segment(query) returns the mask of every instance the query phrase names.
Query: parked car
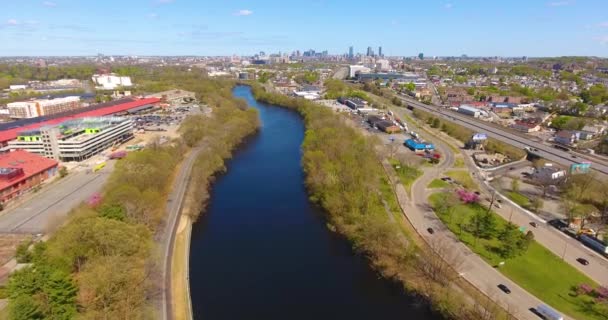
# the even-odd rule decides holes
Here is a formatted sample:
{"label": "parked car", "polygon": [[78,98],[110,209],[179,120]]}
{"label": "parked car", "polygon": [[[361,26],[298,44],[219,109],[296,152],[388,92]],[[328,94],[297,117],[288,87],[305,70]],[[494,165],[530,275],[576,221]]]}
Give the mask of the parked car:
{"label": "parked car", "polygon": [[501,208],[501,207],[500,203],[496,203],[493,205],[497,208]]}
{"label": "parked car", "polygon": [[434,229],[430,227],[428,229],[427,227],[427,232],[430,234],[434,234]]}
{"label": "parked car", "polygon": [[507,286],[503,284],[499,284],[498,287],[499,289],[507,294],[510,294],[511,292],[511,291]]}
{"label": "parked car", "polygon": [[539,227],[538,226],[536,222],[530,222],[530,225],[535,228]]}
{"label": "parked car", "polygon": [[576,260],[583,265],[588,265],[589,263],[589,261],[583,258],[577,258]]}

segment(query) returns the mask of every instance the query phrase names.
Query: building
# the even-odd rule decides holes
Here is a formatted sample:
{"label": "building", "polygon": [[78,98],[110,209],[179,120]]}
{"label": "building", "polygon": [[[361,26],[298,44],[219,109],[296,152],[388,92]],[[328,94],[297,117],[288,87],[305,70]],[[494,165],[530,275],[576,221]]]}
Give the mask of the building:
{"label": "building", "polygon": [[538,132],[540,129],[540,125],[538,122],[534,121],[529,121],[517,120],[510,126],[514,129],[521,132],[527,133],[534,132]]}
{"label": "building", "polygon": [[55,175],[58,163],[54,160],[24,151],[18,151],[0,154],[0,202],[4,203],[19,196],[21,194],[40,184],[45,180]]}
{"label": "building", "polygon": [[355,47],[351,46],[349,48],[348,58],[352,60],[354,57],[354,48]]}
{"label": "building", "polygon": [[407,77],[403,74],[399,73],[357,73],[356,76],[357,80],[361,82],[366,81],[370,81],[378,79],[385,80],[397,80],[397,81],[405,79]]}
{"label": "building", "polygon": [[465,105],[461,105],[463,106],[458,107],[458,112],[463,114],[475,117],[476,118],[481,116],[482,112],[481,110],[470,106]]}
{"label": "building", "polygon": [[400,132],[401,130],[399,127],[392,122],[387,120],[382,120],[375,123],[375,127],[380,130],[382,131],[390,134]]}
{"label": "building", "polygon": [[370,57],[374,55],[373,50],[370,46],[369,48],[368,46],[366,56]]}
{"label": "building", "polygon": [[429,151],[433,151],[435,149],[433,144],[414,139],[407,139],[404,144],[407,147],[411,150],[417,152]]}
{"label": "building", "polygon": [[362,109],[366,108],[368,103],[364,100],[356,97],[349,97],[351,98],[344,97],[340,97],[337,101],[349,107],[354,110]]}
{"label": "building", "polygon": [[371,69],[361,65],[350,65],[349,68],[349,76],[350,78],[354,78],[360,73],[367,73],[371,71]]}
{"label": "building", "polygon": [[97,85],[96,89],[107,90],[113,90],[119,87],[132,87],[131,77],[119,76],[115,74],[96,74],[92,76],[93,82]]}
{"label": "building", "polygon": [[561,131],[560,131],[555,135],[554,140],[557,144],[558,143],[566,145],[571,145],[575,143],[578,139],[579,135],[576,132],[567,130],[563,130]]}
{"label": "building", "polygon": [[148,95],[147,94],[146,98],[156,98],[161,100],[161,102],[173,104],[178,104],[191,102],[196,99],[196,94],[193,92],[178,89],[169,90]]}
{"label": "building", "polygon": [[81,108],[80,97],[76,96],[68,96],[68,97],[49,99],[41,99],[9,103],[7,104],[7,108],[9,111],[9,116],[14,119],[22,119],[33,118],[71,111]]}
{"label": "building", "polygon": [[384,57],[382,50],[382,46],[379,46],[378,51],[378,56],[380,57]]}
{"label": "building", "polygon": [[85,118],[67,121],[55,126],[45,126],[38,129],[20,132],[17,139],[9,142],[8,146],[11,151],[23,150],[52,159],[64,161],[81,161],[91,157],[114,145],[127,141],[133,137],[134,122],[130,119],[119,117],[99,117],[95,118]]}
{"label": "building", "polygon": [[23,119],[8,123],[0,123],[0,151],[7,151],[8,142],[17,138],[19,132],[38,129],[44,126],[49,126],[56,125],[69,120],[90,117],[99,117],[103,116],[127,114],[133,110],[138,110],[144,107],[153,106],[161,101],[157,98],[135,99],[129,98],[95,105],[76,110],[53,115],[27,119]]}
{"label": "building", "polygon": [[551,182],[556,182],[566,177],[567,172],[565,170],[555,167],[550,164],[546,164],[545,166],[538,168],[534,169],[534,172],[529,176],[534,180],[538,182],[544,183]]}

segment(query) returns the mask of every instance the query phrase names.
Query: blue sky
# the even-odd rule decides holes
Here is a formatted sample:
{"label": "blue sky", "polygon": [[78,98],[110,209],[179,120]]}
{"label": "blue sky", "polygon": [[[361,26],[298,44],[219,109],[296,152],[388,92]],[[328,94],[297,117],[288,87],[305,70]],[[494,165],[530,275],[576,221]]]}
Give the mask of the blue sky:
{"label": "blue sky", "polygon": [[427,56],[439,55],[500,56],[538,56],[591,55],[608,57],[608,0],[515,0],[505,1],[483,0],[389,0],[385,1],[351,0],[310,0],[306,1],[250,0],[121,0],[51,0],[43,1],[21,0],[0,0],[0,55],[91,55],[99,53],[110,55],[246,55],[262,50],[268,52],[314,49],[319,51],[328,50],[332,53],[345,53],[352,44],[357,52],[364,52],[368,45],[376,49],[381,44],[386,55],[416,55],[421,51]]}

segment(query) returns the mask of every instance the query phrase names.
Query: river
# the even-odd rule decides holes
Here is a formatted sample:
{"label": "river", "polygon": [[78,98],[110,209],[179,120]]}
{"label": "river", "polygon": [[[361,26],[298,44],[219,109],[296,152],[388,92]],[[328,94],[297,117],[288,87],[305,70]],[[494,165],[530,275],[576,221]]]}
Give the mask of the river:
{"label": "river", "polygon": [[304,184],[300,146],[304,136],[304,125],[298,114],[290,110],[257,102],[248,87],[240,86],[235,88],[233,94],[246,100],[250,106],[259,110],[262,126],[259,132],[244,144],[227,164],[228,172],[218,177],[213,187],[208,208],[193,227],[190,257],[190,284],[194,319],[262,319],[267,320],[282,319],[414,319],[419,320],[440,319],[408,295],[396,284],[381,278],[368,265],[365,259],[355,254],[347,241],[326,229],[323,210],[309,202]]}

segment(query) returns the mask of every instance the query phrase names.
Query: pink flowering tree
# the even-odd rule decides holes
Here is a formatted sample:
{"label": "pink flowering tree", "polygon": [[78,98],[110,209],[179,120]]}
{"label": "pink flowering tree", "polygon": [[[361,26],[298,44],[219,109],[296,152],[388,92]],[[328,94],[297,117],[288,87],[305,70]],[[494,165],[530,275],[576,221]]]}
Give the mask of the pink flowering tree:
{"label": "pink flowering tree", "polygon": [[479,196],[473,192],[470,192],[464,189],[458,189],[456,192],[461,201],[466,204],[475,203],[479,201]]}
{"label": "pink flowering tree", "polygon": [[102,199],[101,194],[97,193],[95,193],[87,200],[87,204],[91,207],[96,207],[100,204]]}

